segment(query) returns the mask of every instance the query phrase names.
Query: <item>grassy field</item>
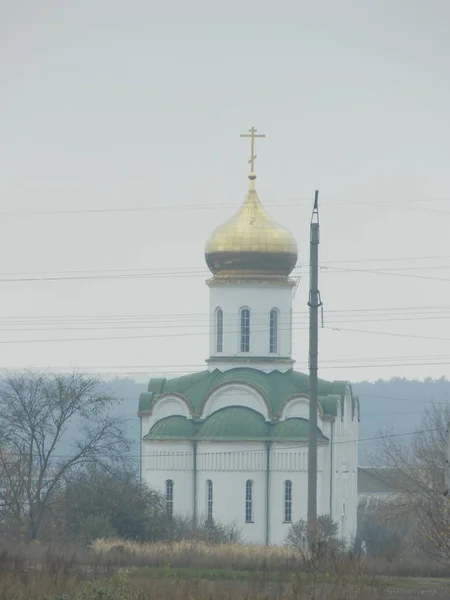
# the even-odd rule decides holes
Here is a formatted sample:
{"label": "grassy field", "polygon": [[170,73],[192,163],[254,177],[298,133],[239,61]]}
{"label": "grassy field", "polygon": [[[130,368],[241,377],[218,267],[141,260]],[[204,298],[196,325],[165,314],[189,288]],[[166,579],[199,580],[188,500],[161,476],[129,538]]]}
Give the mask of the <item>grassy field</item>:
{"label": "grassy field", "polygon": [[391,570],[383,574],[383,565],[348,557],[324,560],[315,565],[305,557],[301,558],[291,550],[230,545],[216,546],[194,543],[142,545],[124,543],[117,540],[99,540],[90,549],[50,548],[37,545],[13,547],[9,544],[0,545],[0,600],[226,600],[351,600],[355,599],[368,600],[413,600],[427,598],[450,599],[450,579],[437,575],[445,573],[445,569],[431,568],[423,569],[423,577],[401,575],[406,566],[398,565],[397,574],[391,564]]}

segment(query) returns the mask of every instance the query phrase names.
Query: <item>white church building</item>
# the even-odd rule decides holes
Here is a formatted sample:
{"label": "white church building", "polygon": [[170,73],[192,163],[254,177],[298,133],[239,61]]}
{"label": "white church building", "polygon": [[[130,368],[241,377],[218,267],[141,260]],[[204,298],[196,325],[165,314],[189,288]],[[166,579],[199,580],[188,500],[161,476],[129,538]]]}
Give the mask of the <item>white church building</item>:
{"label": "white church building", "polygon": [[[227,222],[216,229],[206,242],[205,257],[212,276],[208,281],[210,314],[209,354],[205,370],[170,379],[152,377],[138,404],[141,427],[141,480],[165,495],[169,514],[190,515],[196,521],[206,518],[225,524],[235,524],[241,531],[243,540],[249,543],[283,545],[290,524],[307,516],[309,376],[295,370],[292,355],[292,312],[294,281],[290,276],[297,262],[297,244],[291,233],[272,219],[261,204],[255,189],[255,175],[252,168],[248,193],[239,211]],[[350,542],[356,536],[359,404],[348,381],[327,381],[319,379],[318,438],[318,515],[328,514],[339,525],[341,538]]]}

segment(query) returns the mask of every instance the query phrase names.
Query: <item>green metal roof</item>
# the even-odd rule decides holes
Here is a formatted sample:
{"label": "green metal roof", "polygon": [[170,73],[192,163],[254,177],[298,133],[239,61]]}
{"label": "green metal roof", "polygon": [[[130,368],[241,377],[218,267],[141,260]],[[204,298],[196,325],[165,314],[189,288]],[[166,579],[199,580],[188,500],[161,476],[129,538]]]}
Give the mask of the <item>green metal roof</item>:
{"label": "green metal roof", "polygon": [[202,425],[199,431],[198,439],[209,440],[232,439],[236,440],[241,439],[266,440],[268,436],[267,424],[263,416],[259,413],[249,408],[237,406],[233,406],[219,410],[207,418]]}
{"label": "green metal roof", "polygon": [[[308,431],[309,423],[307,419],[293,417],[279,422],[273,425],[271,429],[271,434],[273,441],[291,441],[308,440]],[[319,428],[317,427],[318,441],[325,441],[329,439],[324,436]]]}
{"label": "green metal roof", "polygon": [[[238,406],[231,406],[217,411],[203,421],[194,422],[182,416],[171,416],[158,421],[151,429],[144,439],[149,440],[164,440],[168,441],[179,440],[222,441],[272,441],[276,442],[289,441],[308,441],[308,420],[299,418],[291,418],[280,422],[268,423],[261,414],[249,408]],[[318,427],[318,442],[327,440]]]}
{"label": "green metal roof", "polygon": [[324,414],[335,417],[337,416],[339,403],[343,406],[342,400],[340,395],[335,394],[331,394],[328,396],[319,396],[318,400],[320,405],[322,408]]}
{"label": "green metal roof", "polygon": [[[139,412],[144,412],[150,410],[153,402],[162,394],[176,394],[182,396],[188,403],[194,416],[201,416],[204,403],[214,390],[228,383],[242,383],[255,388],[263,397],[267,404],[270,418],[275,418],[279,416],[284,402],[290,397],[302,394],[307,396],[309,388],[309,376],[291,369],[284,373],[277,371],[266,373],[256,369],[243,367],[232,369],[222,372],[217,369],[210,371],[202,371],[171,379],[159,378],[151,379],[148,386],[148,392],[141,394],[139,405]],[[343,399],[347,383],[343,381],[329,382],[319,378],[318,385],[319,396],[324,397],[332,395]],[[321,403],[325,414],[336,417],[336,410],[331,403]]]}
{"label": "green metal roof", "polygon": [[193,421],[182,416],[177,416],[173,415],[159,420],[152,428],[146,439],[162,440],[175,439],[181,440],[190,439],[196,435],[197,427],[193,422]]}

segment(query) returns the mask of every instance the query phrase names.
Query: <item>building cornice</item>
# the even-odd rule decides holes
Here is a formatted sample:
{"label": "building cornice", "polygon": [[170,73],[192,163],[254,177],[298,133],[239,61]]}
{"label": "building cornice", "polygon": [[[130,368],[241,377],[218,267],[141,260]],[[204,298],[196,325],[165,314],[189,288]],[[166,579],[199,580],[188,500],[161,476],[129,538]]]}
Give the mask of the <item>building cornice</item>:
{"label": "building cornice", "polygon": [[243,278],[238,276],[234,277],[213,277],[205,281],[208,287],[230,285],[248,285],[274,287],[288,287],[292,288],[296,286],[296,281],[290,278],[264,278],[256,276],[253,277]]}
{"label": "building cornice", "polygon": [[277,364],[279,363],[293,365],[295,361],[291,357],[269,356],[236,356],[232,355],[230,356],[222,355],[220,356],[213,356],[206,359],[206,363],[208,364],[227,363],[251,365],[257,363]]}

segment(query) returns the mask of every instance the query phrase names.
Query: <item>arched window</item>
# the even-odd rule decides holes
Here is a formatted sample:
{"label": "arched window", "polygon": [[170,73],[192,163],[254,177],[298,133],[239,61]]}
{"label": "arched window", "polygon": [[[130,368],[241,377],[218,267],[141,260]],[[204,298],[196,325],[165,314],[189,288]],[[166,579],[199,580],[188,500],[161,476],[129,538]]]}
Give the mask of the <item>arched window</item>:
{"label": "arched window", "polygon": [[206,489],[207,511],[207,519],[208,521],[212,521],[213,517],[213,484],[211,480],[207,480],[206,483]]}
{"label": "arched window", "polygon": [[240,312],[240,352],[250,352],[250,310],[247,308],[242,308]]}
{"label": "arched window", "polygon": [[173,480],[167,480],[166,483],[166,506],[167,516],[172,519],[173,513],[173,490],[174,484]]}
{"label": "arched window", "polygon": [[292,481],[286,480],[284,483],[284,522],[288,523],[292,522]]}
{"label": "arched window", "polygon": [[216,352],[219,353],[223,352],[223,311],[221,308],[217,308],[216,311]]}
{"label": "arched window", "polygon": [[253,480],[246,480],[245,497],[245,523],[253,523]]}
{"label": "arched window", "polygon": [[270,330],[269,349],[270,353],[278,353],[278,310],[273,308],[270,312]]}

